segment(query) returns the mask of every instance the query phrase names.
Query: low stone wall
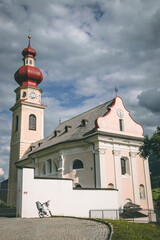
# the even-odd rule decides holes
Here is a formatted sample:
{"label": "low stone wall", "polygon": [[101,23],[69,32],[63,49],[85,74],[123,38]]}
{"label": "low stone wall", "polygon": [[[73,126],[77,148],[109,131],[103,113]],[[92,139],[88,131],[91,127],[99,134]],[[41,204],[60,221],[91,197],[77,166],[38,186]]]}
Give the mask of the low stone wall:
{"label": "low stone wall", "polygon": [[40,201],[42,203],[50,200],[50,209],[53,215],[66,216],[89,217],[89,211],[92,209],[118,209],[118,191],[113,189],[81,189],[83,190],[73,189],[73,188],[71,179],[40,179],[34,178],[34,169],[28,168],[18,169],[17,207],[17,217],[38,217],[38,211],[36,207],[36,201]]}

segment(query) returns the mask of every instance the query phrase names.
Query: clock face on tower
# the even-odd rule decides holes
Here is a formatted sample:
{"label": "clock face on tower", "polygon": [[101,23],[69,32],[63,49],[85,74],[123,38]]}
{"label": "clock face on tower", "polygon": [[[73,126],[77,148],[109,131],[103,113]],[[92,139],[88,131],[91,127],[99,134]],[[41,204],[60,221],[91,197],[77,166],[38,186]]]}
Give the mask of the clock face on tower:
{"label": "clock face on tower", "polygon": [[33,100],[38,98],[38,96],[33,90],[31,93],[30,91],[29,98],[31,98]]}
{"label": "clock face on tower", "polygon": [[117,115],[121,118],[123,118],[124,114],[122,110],[120,109],[117,110]]}

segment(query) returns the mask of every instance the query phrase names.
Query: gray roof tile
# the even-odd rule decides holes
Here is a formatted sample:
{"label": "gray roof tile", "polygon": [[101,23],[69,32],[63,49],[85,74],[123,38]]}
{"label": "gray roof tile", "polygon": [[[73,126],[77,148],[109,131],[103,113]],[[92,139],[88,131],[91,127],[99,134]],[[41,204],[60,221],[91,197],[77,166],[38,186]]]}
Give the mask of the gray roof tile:
{"label": "gray roof tile", "polygon": [[[28,155],[58,144],[71,141],[78,140],[88,137],[94,134],[96,131],[95,121],[98,117],[106,115],[110,106],[114,103],[114,99],[111,100],[96,107],[79,115],[59,124],[55,130],[47,137],[39,141],[32,144],[31,145],[31,146],[27,151],[21,160],[28,158]],[[66,126],[68,126],[68,131],[66,131]],[[86,122],[86,123],[84,127],[84,122]]]}

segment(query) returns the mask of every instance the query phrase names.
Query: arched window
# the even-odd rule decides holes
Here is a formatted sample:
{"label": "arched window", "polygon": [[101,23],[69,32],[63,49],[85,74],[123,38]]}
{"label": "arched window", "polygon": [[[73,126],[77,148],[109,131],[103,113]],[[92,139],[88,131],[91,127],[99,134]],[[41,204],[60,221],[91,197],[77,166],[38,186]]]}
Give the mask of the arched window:
{"label": "arched window", "polygon": [[44,162],[42,169],[42,175],[46,175],[46,164]]}
{"label": "arched window", "polygon": [[125,201],[125,203],[130,202],[132,203],[132,200],[130,198],[126,198]]}
{"label": "arched window", "polygon": [[36,116],[34,114],[30,114],[29,117],[29,130],[33,130],[36,131]]}
{"label": "arched window", "polygon": [[77,183],[76,185],[75,183],[75,188],[78,189],[82,189],[82,186],[81,185]]}
{"label": "arched window", "polygon": [[55,162],[53,160],[53,173],[57,173],[58,172],[58,168]]}
{"label": "arched window", "polygon": [[52,173],[52,160],[50,159],[48,160],[47,161],[47,173],[50,174]]}
{"label": "arched window", "polygon": [[145,192],[144,185],[142,184],[139,185],[139,190],[140,198],[141,200],[145,199]]}
{"label": "arched window", "polygon": [[50,159],[46,160],[43,164],[43,166],[42,166],[40,175],[42,176],[47,175],[45,176],[53,174],[57,174],[58,170],[58,168],[55,162],[53,161],[55,160]]}
{"label": "arched window", "polygon": [[18,130],[19,120],[19,116],[17,114],[16,118],[15,131],[16,133]]}
{"label": "arched window", "polygon": [[77,159],[75,161],[74,159],[73,165],[73,169],[83,169],[84,167],[83,162],[81,160]]}
{"label": "arched window", "polygon": [[108,186],[108,188],[114,189],[114,184],[113,183],[109,183]]}

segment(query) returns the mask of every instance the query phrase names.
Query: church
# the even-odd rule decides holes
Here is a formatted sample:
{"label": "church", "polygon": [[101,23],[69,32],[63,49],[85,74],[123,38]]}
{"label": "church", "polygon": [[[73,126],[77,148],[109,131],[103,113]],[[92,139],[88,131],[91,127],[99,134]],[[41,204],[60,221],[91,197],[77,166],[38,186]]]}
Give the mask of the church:
{"label": "church", "polygon": [[[15,89],[16,99],[14,106],[10,109],[13,113],[12,123],[11,144],[10,157],[9,180],[8,201],[10,204],[17,205],[17,216],[24,217],[35,217],[36,213],[35,206],[31,207],[32,203],[36,201],[38,196],[41,200],[49,200],[44,197],[53,198],[55,214],[59,215],[87,217],[87,212],[92,210],[107,209],[123,209],[125,204],[129,202],[139,206],[143,209],[148,209],[153,210],[153,204],[148,163],[148,159],[144,159],[139,156],[139,148],[143,142],[144,137],[143,132],[143,127],[132,118],[130,113],[125,107],[122,98],[118,96],[108,101],[66,121],[59,124],[57,127],[48,137],[44,138],[44,113],[45,107],[41,101],[41,95],[43,91],[38,86],[43,79],[42,73],[35,65],[35,60],[36,52],[31,46],[31,37],[29,34],[29,45],[22,51],[24,65],[19,68],[15,74],[14,77],[19,86]],[[86,207],[86,213],[82,214],[81,207],[82,202]],[[29,209],[32,209],[28,215]]]}

